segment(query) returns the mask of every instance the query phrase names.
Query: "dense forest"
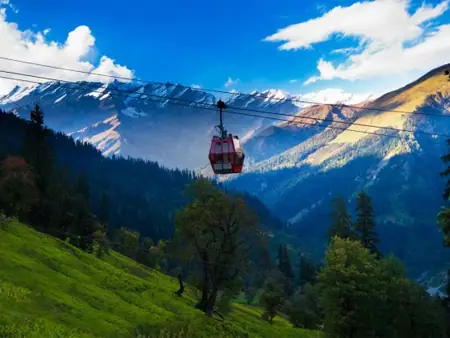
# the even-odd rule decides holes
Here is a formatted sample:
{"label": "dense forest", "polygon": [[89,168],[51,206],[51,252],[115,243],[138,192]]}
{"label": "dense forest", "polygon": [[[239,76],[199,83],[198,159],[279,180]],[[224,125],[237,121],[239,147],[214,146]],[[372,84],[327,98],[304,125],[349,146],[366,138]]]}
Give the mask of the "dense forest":
{"label": "dense forest", "polygon": [[[380,244],[371,197],[362,190],[357,196],[356,219],[352,219],[343,200],[336,197],[332,204],[325,263],[320,265],[311,261],[304,253],[293,258],[290,245],[278,244],[276,257],[272,257],[269,248],[273,231],[282,230],[283,225],[273,217],[256,198],[224,190],[207,180],[186,171],[175,171],[162,168],[155,163],[123,158],[105,159],[91,146],[74,141],[68,137],[44,128],[44,113],[36,106],[30,116],[30,123],[9,114],[0,114],[0,208],[7,217],[16,217],[41,231],[49,233],[101,258],[104,253],[113,249],[143,264],[178,277],[179,289],[173,291],[182,298],[186,281],[199,289],[201,294],[195,306],[209,317],[225,318],[233,301],[242,293],[249,304],[258,304],[264,308],[263,319],[271,323],[278,314],[288,317],[293,326],[324,331],[327,337],[339,338],[382,337],[448,337],[450,333],[450,297],[432,297],[419,285],[407,278],[402,263],[392,255],[385,257],[379,250]],[[450,245],[450,210],[444,206],[438,218],[445,235],[444,245]],[[450,163],[450,154],[442,158]],[[450,169],[442,175],[450,175]]]}
{"label": "dense forest", "polygon": [[[0,160],[12,155],[22,155],[28,160],[32,160],[29,155],[24,156],[24,151],[33,152],[42,151],[42,163],[35,163],[34,167],[42,165],[46,175],[52,183],[52,194],[63,193],[61,186],[73,185],[77,182],[79,188],[86,186],[85,198],[93,214],[107,222],[110,229],[126,228],[139,232],[141,236],[148,237],[154,241],[171,238],[174,230],[174,213],[186,203],[182,193],[186,184],[197,178],[193,172],[167,169],[154,162],[137,159],[117,157],[106,158],[95,148],[89,144],[76,141],[62,133],[57,133],[42,127],[42,135],[46,143],[33,142],[40,135],[31,135],[34,124],[7,113],[0,113]],[[283,225],[267,209],[257,198],[245,194],[244,198],[258,211],[258,215],[264,222],[268,229],[274,230],[281,229]],[[30,144],[29,149],[23,149],[24,144]],[[28,143],[23,141],[25,137],[30,138]],[[58,202],[62,199],[55,197]],[[49,224],[47,219],[44,224]]]}

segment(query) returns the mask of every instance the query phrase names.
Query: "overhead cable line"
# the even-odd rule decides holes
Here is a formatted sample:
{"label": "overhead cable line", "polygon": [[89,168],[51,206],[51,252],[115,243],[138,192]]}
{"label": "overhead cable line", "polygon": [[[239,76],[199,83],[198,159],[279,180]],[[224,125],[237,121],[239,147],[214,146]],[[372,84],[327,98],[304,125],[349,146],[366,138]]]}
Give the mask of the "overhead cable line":
{"label": "overhead cable line", "polygon": [[[342,108],[343,107],[358,110],[364,110],[384,112],[390,112],[403,114],[420,115],[431,116],[450,117],[450,115],[416,112],[418,111],[407,111],[391,109],[376,108],[372,107],[358,106],[339,103],[325,103],[293,98],[287,98],[277,99],[263,93],[253,94],[226,91],[222,90],[202,88],[203,91],[208,92],[212,92],[237,96],[241,95],[256,98],[263,98],[278,102],[287,101],[316,105],[325,105]],[[63,67],[22,60],[0,56],[0,59],[13,62],[32,65],[42,67],[79,73],[82,74],[92,75],[120,80],[132,81],[150,84],[178,86],[182,88],[188,88],[194,90],[199,90],[191,86],[187,86],[179,84],[166,83],[162,82],[146,80],[136,79],[128,77],[118,76],[93,72],[86,71]]]}
{"label": "overhead cable line", "polygon": [[[280,118],[258,115],[228,110],[224,110],[224,113],[231,114],[260,118],[290,123],[296,122],[325,129],[329,128],[338,130],[354,132],[373,135],[391,137],[402,139],[404,138],[396,134],[389,134],[366,131],[344,128],[331,125],[325,125],[300,121],[293,121],[296,119],[315,119],[310,117],[292,116],[293,120],[288,120]],[[165,100],[152,100],[149,98],[135,98],[138,100],[143,100],[151,102],[164,103],[190,108],[194,108],[194,106],[170,101],[178,99],[161,96]],[[75,87],[66,87],[67,89],[75,91],[92,92],[96,92],[100,94],[104,92],[98,92],[98,88],[94,90],[82,88],[84,85],[73,82],[61,80],[61,82],[66,82],[69,84],[75,84]],[[201,103],[194,101],[189,102],[196,104],[195,108],[217,112],[215,105]],[[46,82],[42,82],[5,76],[0,76],[0,78],[8,80],[28,82],[38,84],[46,84]],[[117,97],[128,98],[130,95],[124,95],[108,93],[112,97]],[[436,134],[430,133],[428,135],[434,135]],[[444,137],[448,137],[450,136],[442,135]]]}
{"label": "overhead cable line", "polygon": [[[418,130],[413,130],[383,126],[379,126],[347,121],[336,121],[331,119],[327,119],[308,116],[302,116],[272,112],[254,109],[234,107],[229,106],[230,109],[246,111],[267,114],[287,117],[295,119],[307,119],[326,122],[343,124],[351,126],[359,126],[371,128],[375,128],[385,130],[391,130],[401,132],[414,133],[435,136],[433,135],[450,138],[450,135],[429,132]],[[115,88],[109,88],[120,93],[133,94],[137,94],[142,97],[132,97],[137,100],[142,100],[146,99],[145,96],[161,98],[167,100],[172,100],[184,102],[192,104],[201,104],[209,107],[212,109],[216,110],[215,104],[210,104],[179,98],[173,98],[162,95],[142,93],[135,91],[126,90]],[[99,90],[98,86],[90,83],[85,83],[81,84],[76,82],[63,80],[51,77],[47,77],[29,74],[25,73],[2,70],[0,68],[0,72],[10,74],[24,76],[46,80],[62,82],[95,89]],[[282,119],[281,121],[290,122],[294,122]],[[43,82],[35,82],[41,84]],[[273,119],[277,121],[281,119]],[[342,130],[349,130],[345,128]],[[305,122],[300,122],[304,123],[308,124]]]}

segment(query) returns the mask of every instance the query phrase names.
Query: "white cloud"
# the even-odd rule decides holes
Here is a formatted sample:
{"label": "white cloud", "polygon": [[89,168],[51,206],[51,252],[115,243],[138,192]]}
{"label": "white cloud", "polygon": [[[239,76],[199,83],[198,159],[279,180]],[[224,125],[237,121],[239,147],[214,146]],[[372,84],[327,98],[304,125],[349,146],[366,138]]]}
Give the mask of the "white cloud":
{"label": "white cloud", "polygon": [[193,84],[191,87],[195,89],[202,89],[202,86],[201,86],[197,84]]}
{"label": "white cloud", "polygon": [[[373,93],[357,93],[359,94],[345,92],[343,89],[337,88],[328,88],[323,90],[302,94],[296,96],[297,99],[311,102],[311,104],[317,103],[321,103],[323,104],[328,103],[332,104],[336,103],[353,104],[357,104],[367,100],[377,98]],[[305,107],[310,104],[305,103]]]}
{"label": "white cloud", "polygon": [[[79,26],[70,32],[64,43],[46,40],[45,35],[49,33],[49,28],[42,31],[20,30],[15,22],[7,22],[6,8],[2,7],[0,11],[0,44],[3,50],[0,54],[5,57],[85,71],[129,78],[133,77],[133,72],[126,67],[115,63],[113,59],[106,56],[101,56],[99,64],[95,65],[85,60],[92,51],[95,44],[95,39],[88,26]],[[0,69],[71,81],[87,80],[92,81],[110,82],[115,79],[53,69],[18,63],[4,60],[0,60]],[[8,92],[17,84],[29,85],[29,84],[0,79],[0,95]],[[6,0],[1,0],[4,5]],[[12,76],[1,73],[0,75]]]}
{"label": "white cloud", "polygon": [[238,79],[233,80],[230,76],[224,85],[227,88],[237,84],[240,80]]}
{"label": "white cloud", "polygon": [[410,71],[425,71],[449,62],[450,46],[450,25],[445,24],[435,27],[426,23],[442,15],[449,8],[449,0],[442,1],[434,7],[425,3],[411,15],[409,11],[410,7],[410,0],[380,0],[359,2],[347,7],[338,6],[327,12],[323,16],[283,28],[276,33],[267,37],[264,41],[284,41],[279,50],[294,50],[311,48],[313,44],[329,40],[337,34],[347,37],[355,37],[359,39],[359,46],[339,49],[331,52],[347,55],[347,60],[336,65],[324,59],[318,61],[319,76],[315,76],[307,80],[306,84],[321,80],[330,80],[336,78],[348,80],[364,79],[379,76],[401,74]]}
{"label": "white cloud", "polygon": [[0,6],[5,6],[9,7],[16,15],[19,11],[18,8],[14,5],[8,0],[0,0]]}
{"label": "white cloud", "polygon": [[298,80],[296,79],[292,79],[288,81],[290,84],[296,83]]}

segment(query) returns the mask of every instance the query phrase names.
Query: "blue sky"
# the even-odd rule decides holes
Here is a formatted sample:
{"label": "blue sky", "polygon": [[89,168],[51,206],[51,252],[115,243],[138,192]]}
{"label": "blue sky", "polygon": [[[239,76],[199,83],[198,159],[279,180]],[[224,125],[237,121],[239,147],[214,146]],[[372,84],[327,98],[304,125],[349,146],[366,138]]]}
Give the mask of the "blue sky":
{"label": "blue sky", "polygon": [[[443,39],[450,22],[450,14],[446,1],[427,1],[425,5],[420,1],[392,0],[378,0],[376,5],[363,1],[355,8],[356,1],[334,0],[319,1],[303,0],[219,0],[166,1],[140,0],[117,1],[95,0],[61,1],[51,0],[9,0],[0,0],[6,10],[5,24],[17,23],[16,31],[30,30],[33,34],[49,29],[43,37],[42,58],[35,52],[15,52],[14,57],[25,59],[38,59],[42,62],[54,64],[67,57],[67,66],[76,66],[79,60],[71,60],[67,52],[51,54],[51,43],[64,45],[70,32],[81,26],[87,26],[88,30],[75,35],[72,43],[75,59],[87,60],[96,68],[102,56],[106,56],[118,64],[132,70],[138,78],[160,81],[176,82],[188,85],[197,84],[207,88],[247,91],[277,88],[296,93],[308,93],[335,87],[351,93],[381,93],[407,83],[432,68],[450,61],[450,35]],[[94,37],[86,55],[79,56],[86,46],[76,46]],[[279,50],[286,43],[292,43],[293,49]],[[224,86],[229,78],[236,81]],[[318,62],[322,63],[322,71],[318,70]],[[407,53],[404,49],[418,47]],[[115,71],[104,66],[103,71]],[[283,30],[293,24],[300,25]],[[266,41],[271,35],[273,41]],[[4,50],[0,55],[9,54]]]}

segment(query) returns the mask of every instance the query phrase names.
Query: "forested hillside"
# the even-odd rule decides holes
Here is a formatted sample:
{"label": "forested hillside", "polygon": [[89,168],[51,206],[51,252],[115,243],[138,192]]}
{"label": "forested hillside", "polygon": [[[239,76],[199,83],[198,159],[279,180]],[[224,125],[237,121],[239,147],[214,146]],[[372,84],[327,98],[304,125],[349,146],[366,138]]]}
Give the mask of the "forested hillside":
{"label": "forested hillside", "polygon": [[[326,259],[322,264],[315,262],[281,231],[282,225],[257,198],[226,190],[203,178],[197,178],[188,172],[166,170],[153,163],[127,159],[105,159],[94,149],[44,128],[44,113],[36,106],[30,113],[30,123],[9,114],[0,114],[2,157],[0,169],[0,264],[0,333],[7,337],[68,337],[165,337],[210,337],[264,337],[283,336],[343,338],[442,338],[450,335],[450,297],[431,297],[423,287],[407,278],[402,262],[393,256],[383,255],[371,197],[363,190],[356,195],[356,218],[351,217],[344,199],[335,197],[332,204],[327,237]],[[444,245],[450,245],[449,210],[444,207],[437,217],[445,236]],[[38,234],[23,226],[21,222],[49,235]],[[275,258],[270,251],[276,246],[278,250]],[[94,317],[101,318],[99,323],[92,322]],[[295,329],[287,327],[286,318]],[[449,154],[442,159],[450,162]],[[248,306],[236,305],[244,301]]]}
{"label": "forested hillside", "polygon": [[[43,148],[46,158],[40,165],[51,183],[49,197],[55,201],[60,201],[68,197],[66,187],[70,186],[82,195],[88,202],[91,211],[104,222],[109,225],[109,230],[123,227],[139,232],[142,237],[148,237],[156,242],[161,239],[169,239],[173,234],[174,212],[186,203],[182,193],[186,184],[195,179],[194,173],[187,170],[172,170],[162,167],[155,162],[119,157],[107,158],[102,156],[100,151],[90,145],[76,141],[62,133],[58,133],[45,129],[45,135],[48,145]],[[32,124],[12,114],[0,113],[0,161],[10,155],[18,155],[23,154],[24,139]],[[245,197],[256,210],[268,229],[274,230],[281,229],[282,225],[257,198],[245,194]],[[53,213],[64,214],[63,206],[49,203],[46,208],[54,208],[46,214],[48,218]],[[30,153],[38,152],[39,144],[34,143],[33,138],[28,143]],[[42,219],[39,225],[51,226],[52,222],[58,222],[53,216],[52,220]]]}
{"label": "forested hillside", "polygon": [[35,231],[17,222],[12,222],[0,228],[1,243],[0,248],[0,338],[70,338],[187,337],[191,338],[228,337],[276,337],[319,338],[323,336],[315,332],[293,328],[286,319],[276,318],[271,325],[260,318],[262,311],[259,307],[235,304],[225,321],[210,320],[194,307],[198,291],[188,285],[182,298],[173,293],[179,288],[177,280],[133,261],[111,250],[101,260],[66,243]]}

